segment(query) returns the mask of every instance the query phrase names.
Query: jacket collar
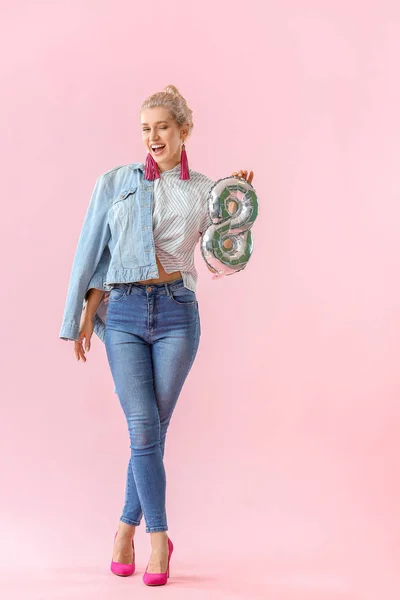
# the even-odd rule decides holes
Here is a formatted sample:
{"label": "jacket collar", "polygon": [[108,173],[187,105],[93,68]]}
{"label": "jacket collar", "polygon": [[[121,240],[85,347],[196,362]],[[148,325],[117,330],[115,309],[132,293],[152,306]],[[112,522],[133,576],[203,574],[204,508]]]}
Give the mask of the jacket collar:
{"label": "jacket collar", "polygon": [[[130,164],[130,166],[133,170],[137,169],[142,171],[143,173],[145,170],[145,165],[142,161],[142,163],[134,163]],[[160,173],[163,175],[166,173],[175,173],[180,172],[180,170],[181,166],[179,162],[176,166],[171,169],[168,170]]]}

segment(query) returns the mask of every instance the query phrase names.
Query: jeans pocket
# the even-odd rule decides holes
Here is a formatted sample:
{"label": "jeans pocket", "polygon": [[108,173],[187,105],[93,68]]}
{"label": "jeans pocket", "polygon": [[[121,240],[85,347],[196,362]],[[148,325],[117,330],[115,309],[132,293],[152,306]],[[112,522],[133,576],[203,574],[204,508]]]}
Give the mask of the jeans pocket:
{"label": "jeans pocket", "polygon": [[183,286],[178,288],[170,290],[170,297],[176,304],[185,305],[196,305],[196,297],[195,292]]}
{"label": "jeans pocket", "polygon": [[118,301],[122,299],[126,294],[127,288],[126,290],[126,286],[115,286],[117,287],[112,287],[109,293],[109,301],[112,302]]}

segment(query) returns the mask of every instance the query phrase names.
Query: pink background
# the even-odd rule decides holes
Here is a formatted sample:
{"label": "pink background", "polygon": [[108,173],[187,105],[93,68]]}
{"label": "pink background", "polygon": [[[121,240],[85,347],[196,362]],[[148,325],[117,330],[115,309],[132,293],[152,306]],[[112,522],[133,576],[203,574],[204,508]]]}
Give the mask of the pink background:
{"label": "pink background", "polygon": [[245,272],[214,282],[197,247],[198,289],[202,330],[200,349],[177,405],[166,440],[168,530],[175,545],[170,582],[162,593],[173,599],[234,598],[283,600],[394,599],[400,595],[399,372],[400,297],[399,264],[400,9],[398,2],[301,1],[191,2],[65,1],[52,2],[11,2],[3,4],[1,124],[2,134],[2,381],[0,529],[1,594],[10,599],[69,599],[144,598],[149,592],[140,580],[150,554],[150,541],[142,523],[136,538],[137,574],[121,579],[109,572],[113,538],[122,506],[129,447],[126,426],[112,382],[103,344],[94,336],[87,363],[75,362],[72,343],[58,340],[72,258],[96,176],[117,165],[145,160],[138,113],[143,99],[168,84],[176,85],[193,109],[195,126],[187,147],[190,166],[215,180],[239,169],[252,169],[261,212],[253,228],[255,250]]}

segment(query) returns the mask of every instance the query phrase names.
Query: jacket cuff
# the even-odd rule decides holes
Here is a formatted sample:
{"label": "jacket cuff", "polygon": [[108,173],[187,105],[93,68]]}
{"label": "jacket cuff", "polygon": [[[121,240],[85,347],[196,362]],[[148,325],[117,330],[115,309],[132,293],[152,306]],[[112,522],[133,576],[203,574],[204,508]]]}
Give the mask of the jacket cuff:
{"label": "jacket cuff", "polygon": [[77,325],[73,322],[66,322],[68,323],[64,323],[61,329],[59,334],[59,338],[60,338],[67,341],[70,340],[75,341],[79,339],[79,326]]}
{"label": "jacket cuff", "polygon": [[104,292],[105,291],[104,284],[104,278],[100,275],[97,274],[93,275],[87,286],[86,291],[84,296],[84,300],[87,301],[87,296],[89,291],[93,288],[98,289]]}

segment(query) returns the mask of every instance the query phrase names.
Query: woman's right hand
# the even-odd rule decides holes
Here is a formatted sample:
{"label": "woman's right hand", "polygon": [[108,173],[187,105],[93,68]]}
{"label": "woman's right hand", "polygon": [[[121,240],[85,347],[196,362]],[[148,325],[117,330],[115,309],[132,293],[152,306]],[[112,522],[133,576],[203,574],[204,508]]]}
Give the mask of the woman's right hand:
{"label": "woman's right hand", "polygon": [[[93,319],[87,316],[84,316],[81,321],[79,332],[79,339],[74,342],[74,350],[76,358],[79,361],[81,357],[84,363],[86,361],[85,350],[89,352],[91,345],[91,337],[94,330],[94,326]],[[83,344],[83,340],[85,340],[85,349]]]}

